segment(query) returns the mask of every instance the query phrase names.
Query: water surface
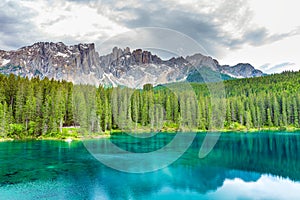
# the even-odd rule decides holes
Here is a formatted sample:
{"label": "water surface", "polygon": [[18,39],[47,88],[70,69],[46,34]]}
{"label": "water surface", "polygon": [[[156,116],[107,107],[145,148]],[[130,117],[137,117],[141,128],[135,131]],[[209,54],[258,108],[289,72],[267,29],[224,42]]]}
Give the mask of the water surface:
{"label": "water surface", "polygon": [[[197,156],[205,134],[198,134],[192,145],[182,157],[167,167],[154,172],[138,174],[126,173],[115,170],[105,166],[93,157],[82,142],[46,141],[17,141],[0,143],[0,199],[150,199],[260,199],[300,199],[300,133],[263,132],[246,134],[236,133],[223,133],[212,151],[203,160]],[[104,146],[110,140],[121,148],[133,152],[151,152],[161,148],[167,144],[173,139],[174,135],[162,133],[150,138],[135,138],[131,136],[122,135],[114,136],[110,139],[104,139],[89,141]],[[154,165],[164,158],[160,157],[150,161]]]}

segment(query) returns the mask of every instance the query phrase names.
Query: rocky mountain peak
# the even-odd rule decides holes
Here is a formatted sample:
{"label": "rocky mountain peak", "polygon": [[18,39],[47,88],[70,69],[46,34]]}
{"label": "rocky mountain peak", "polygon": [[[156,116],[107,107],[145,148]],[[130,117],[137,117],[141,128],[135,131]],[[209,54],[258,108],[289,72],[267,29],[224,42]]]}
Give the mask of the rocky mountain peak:
{"label": "rocky mountain peak", "polygon": [[249,68],[254,69],[255,69],[251,64],[247,63],[238,63],[238,64],[234,66],[239,67],[243,69]]}
{"label": "rocky mountain peak", "polygon": [[[99,56],[95,49],[95,44],[79,44],[68,46],[61,42],[54,43],[52,42],[37,42],[32,45],[24,47],[14,51],[6,51],[0,50],[0,73],[8,74],[11,73],[25,77],[26,75],[30,78],[34,76],[53,78],[57,80],[63,80],[71,81],[76,84],[81,83],[95,84],[96,85],[100,84],[123,85],[131,87],[142,87],[144,83],[161,84],[179,81],[186,81],[188,76],[192,76],[195,71],[195,67],[199,69],[214,71],[216,73],[222,73],[237,78],[261,76],[263,73],[247,63],[240,63],[234,66],[220,65],[217,60],[199,53],[191,56],[183,57],[174,57],[167,60],[163,60],[149,51],[138,49],[131,51],[129,47],[122,49],[115,46],[110,54]],[[197,76],[193,76],[193,80],[197,81]]]}
{"label": "rocky mountain peak", "polygon": [[111,73],[115,76],[119,78],[124,72],[130,70],[133,66],[137,66],[151,64],[161,64],[162,60],[157,56],[148,51],[143,51],[142,49],[138,49],[134,50],[131,52],[129,46],[124,49],[118,48],[119,47],[114,47],[111,53],[103,56],[100,56],[100,65],[102,66],[106,73]]}
{"label": "rocky mountain peak", "polygon": [[217,71],[218,66],[218,62],[214,62],[216,61],[211,57],[209,56],[205,56],[199,53],[198,53],[191,56],[187,56],[186,59],[189,63],[195,67],[205,67],[209,68],[214,71]]}
{"label": "rocky mountain peak", "polygon": [[148,51],[144,51],[141,49],[137,49],[132,52],[132,56],[134,57],[134,60],[136,64],[148,64],[152,63],[156,64],[160,64],[162,61],[158,56],[154,55],[152,55],[152,53]]}
{"label": "rocky mountain peak", "polygon": [[[99,60],[99,55],[95,50],[95,46],[93,43],[89,44],[81,44],[68,46],[61,42],[56,43],[50,42],[37,42],[32,45],[21,48],[15,51],[0,52],[0,58],[2,58],[2,66],[13,66],[11,67],[0,68],[0,72],[5,73],[13,73],[17,75],[32,77],[36,76],[52,78],[59,80],[63,79],[77,83],[89,83],[89,81],[82,80],[82,76],[88,76],[92,73],[97,75],[97,77],[101,77],[103,73],[101,70]],[[92,79],[93,82],[100,82],[95,80]]]}
{"label": "rocky mountain peak", "polygon": [[254,77],[263,76],[263,72],[254,68],[251,64],[247,63],[239,63],[239,64],[232,66],[227,65],[221,66],[219,66],[219,69],[221,73],[223,73],[227,74],[232,77],[237,78],[247,78]]}

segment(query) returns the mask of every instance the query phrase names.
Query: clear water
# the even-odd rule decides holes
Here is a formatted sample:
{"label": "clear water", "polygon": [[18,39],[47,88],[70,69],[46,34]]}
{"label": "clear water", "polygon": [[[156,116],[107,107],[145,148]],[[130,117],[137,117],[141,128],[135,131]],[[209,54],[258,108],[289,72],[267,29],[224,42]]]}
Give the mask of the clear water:
{"label": "clear water", "polygon": [[[82,142],[46,141],[17,141],[0,143],[0,199],[92,199],[184,199],[300,199],[300,133],[271,133],[265,132],[248,134],[234,133],[226,133],[222,134],[215,147],[205,158],[199,159],[198,155],[200,147],[204,138],[205,134],[198,134],[192,145],[184,155],[170,166],[154,172],[138,174],[126,173],[109,168],[102,164],[89,153]],[[154,137],[138,139],[124,135],[114,136],[110,139],[102,139],[90,141],[94,143],[104,144],[109,140],[124,149],[134,152],[149,152],[159,149],[171,141],[174,135],[170,134],[160,134]],[[159,159],[152,159],[152,165]]]}

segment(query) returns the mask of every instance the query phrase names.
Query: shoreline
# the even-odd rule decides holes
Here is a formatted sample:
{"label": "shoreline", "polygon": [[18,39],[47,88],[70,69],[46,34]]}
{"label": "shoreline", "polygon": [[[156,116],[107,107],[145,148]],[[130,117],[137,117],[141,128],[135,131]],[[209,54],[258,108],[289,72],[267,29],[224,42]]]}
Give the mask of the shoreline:
{"label": "shoreline", "polygon": [[[213,130],[177,130],[171,129],[173,130],[167,130],[167,129],[159,131],[155,131],[148,129],[143,129],[132,131],[130,133],[142,134],[146,134],[151,132],[162,133],[176,134],[177,132],[190,133],[188,132],[207,133],[233,133],[231,132],[238,134],[253,133],[264,132],[270,132],[268,131],[276,132],[291,133],[300,131],[300,128],[287,128],[284,130],[280,130],[280,128],[276,128],[272,127],[274,128],[267,128],[243,130],[233,130],[229,129]],[[120,130],[112,130],[112,131],[99,134],[93,134],[84,136],[82,135],[74,136],[58,137],[48,136],[50,137],[44,136],[35,137],[15,138],[0,138],[0,142],[18,141],[35,140],[43,140],[64,141],[66,142],[79,141],[109,138],[113,135],[116,135],[125,133],[129,133],[130,132],[125,130],[124,131]]]}
{"label": "shoreline", "polygon": [[67,142],[78,141],[82,141],[91,139],[95,139],[110,138],[111,135],[94,135],[96,136],[82,137],[68,137],[64,138],[54,137],[36,137],[38,138],[31,137],[19,138],[0,138],[0,142],[18,141],[34,140],[47,141],[45,140],[54,141],[63,141]]}

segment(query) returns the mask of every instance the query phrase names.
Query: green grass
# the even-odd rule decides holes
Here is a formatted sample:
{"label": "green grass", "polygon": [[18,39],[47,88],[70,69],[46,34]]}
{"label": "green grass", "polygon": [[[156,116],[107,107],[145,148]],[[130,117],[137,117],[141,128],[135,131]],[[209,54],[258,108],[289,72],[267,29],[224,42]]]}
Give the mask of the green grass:
{"label": "green grass", "polygon": [[236,122],[230,124],[222,129],[203,130],[195,128],[180,128],[176,123],[170,122],[165,122],[160,130],[154,130],[149,126],[141,126],[140,124],[135,128],[126,130],[114,129],[105,131],[107,132],[95,133],[90,133],[86,131],[82,131],[80,128],[72,127],[65,127],[62,129],[62,133],[58,132],[59,133],[54,133],[38,136],[40,137],[28,136],[24,136],[20,138],[18,137],[0,137],[0,142],[6,141],[17,140],[30,140],[34,139],[43,140],[64,140],[68,139],[77,140],[81,140],[99,138],[108,138],[112,135],[121,134],[128,132],[141,133],[160,132],[175,133],[179,131],[182,132],[235,132],[240,133],[249,132],[272,131],[281,131],[286,132],[300,131],[299,127],[290,126],[282,127],[270,127],[252,128],[248,129],[244,126]]}

